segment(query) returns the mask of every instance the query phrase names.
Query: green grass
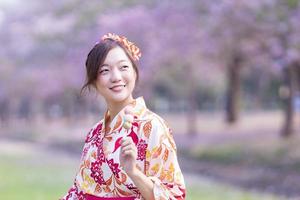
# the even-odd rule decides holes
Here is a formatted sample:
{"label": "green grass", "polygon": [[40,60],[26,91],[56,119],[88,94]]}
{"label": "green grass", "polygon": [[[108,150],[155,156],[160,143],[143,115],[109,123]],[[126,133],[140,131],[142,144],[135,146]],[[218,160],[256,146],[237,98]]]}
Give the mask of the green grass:
{"label": "green grass", "polygon": [[249,164],[257,166],[268,167],[274,169],[299,171],[300,162],[299,159],[299,150],[295,146],[296,144],[289,143],[283,145],[273,144],[273,146],[263,147],[257,145],[245,144],[236,144],[222,145],[196,149],[184,152],[185,155],[191,156],[198,160],[216,163],[220,164],[229,165],[236,164],[234,165],[245,164]]}
{"label": "green grass", "polygon": [[280,199],[270,195],[264,194],[260,194],[253,192],[249,192],[237,189],[230,186],[225,185],[213,182],[206,180],[201,180],[201,184],[200,182],[197,186],[189,186],[187,190],[187,200],[259,200],[257,199],[264,200],[283,200],[281,197]]}
{"label": "green grass", "polygon": [[[69,159],[64,156],[58,155],[56,159],[52,154],[45,154],[42,152],[35,152],[31,154],[18,155],[14,154],[10,155],[0,153],[0,199],[19,200],[27,199],[34,200],[54,200],[64,195],[72,183],[78,163],[73,159]],[[269,196],[261,195],[250,192],[243,191],[232,187],[207,180],[197,180],[195,184],[190,184],[188,178],[186,181],[188,186],[187,191],[187,200],[220,200],[255,200],[259,199],[268,200],[273,200],[277,199]]]}
{"label": "green grass", "polygon": [[68,170],[68,166],[64,166],[58,163],[54,163],[50,164],[47,158],[39,157],[23,157],[13,156],[15,157],[0,156],[1,163],[0,168],[0,199],[19,200],[17,199],[46,200],[50,200],[57,199],[63,195],[67,190],[69,184],[70,187],[73,178],[75,173]]}

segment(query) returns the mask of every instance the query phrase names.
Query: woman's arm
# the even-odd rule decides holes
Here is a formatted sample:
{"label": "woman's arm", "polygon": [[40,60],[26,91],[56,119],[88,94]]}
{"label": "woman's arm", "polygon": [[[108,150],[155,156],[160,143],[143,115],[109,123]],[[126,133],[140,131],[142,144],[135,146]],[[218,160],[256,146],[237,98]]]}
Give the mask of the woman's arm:
{"label": "woman's arm", "polygon": [[121,148],[120,159],[121,165],[126,172],[129,177],[131,178],[135,185],[138,189],[143,197],[147,200],[154,200],[154,198],[153,189],[154,185],[151,179],[146,176],[143,172],[136,168],[136,164],[137,150],[135,146],[135,145],[130,137],[126,137],[128,138],[123,139],[121,143]]}
{"label": "woman's arm", "polygon": [[[176,146],[170,129],[160,118],[156,118],[151,120],[150,133],[139,133],[144,135],[148,138],[145,165],[145,174],[136,168],[137,149],[130,137],[127,137],[121,144],[120,163],[123,168],[136,185],[145,199],[148,200],[156,199],[185,200],[186,190],[183,176],[177,160]],[[141,130],[146,130],[146,128],[141,128]]]}

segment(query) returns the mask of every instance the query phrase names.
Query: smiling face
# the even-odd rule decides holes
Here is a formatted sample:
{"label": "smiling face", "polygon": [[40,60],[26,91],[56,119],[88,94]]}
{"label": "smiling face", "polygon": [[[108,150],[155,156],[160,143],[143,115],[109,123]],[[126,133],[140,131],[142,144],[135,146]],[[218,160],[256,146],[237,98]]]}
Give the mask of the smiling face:
{"label": "smiling face", "polygon": [[109,51],[103,63],[99,68],[95,85],[97,90],[105,99],[108,105],[125,104],[129,103],[133,100],[132,93],[134,89],[135,85],[136,77],[137,76],[132,64],[132,63],[122,48],[116,47]]}

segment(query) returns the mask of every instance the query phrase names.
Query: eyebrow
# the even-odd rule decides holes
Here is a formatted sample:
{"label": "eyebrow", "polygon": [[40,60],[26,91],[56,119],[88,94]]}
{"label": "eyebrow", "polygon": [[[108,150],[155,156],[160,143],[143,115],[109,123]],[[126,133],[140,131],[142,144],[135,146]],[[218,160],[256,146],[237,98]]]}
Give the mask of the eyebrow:
{"label": "eyebrow", "polygon": [[[129,61],[126,60],[120,60],[116,63],[127,62]],[[99,67],[107,66],[111,66],[109,65],[104,63],[105,64],[103,64]]]}

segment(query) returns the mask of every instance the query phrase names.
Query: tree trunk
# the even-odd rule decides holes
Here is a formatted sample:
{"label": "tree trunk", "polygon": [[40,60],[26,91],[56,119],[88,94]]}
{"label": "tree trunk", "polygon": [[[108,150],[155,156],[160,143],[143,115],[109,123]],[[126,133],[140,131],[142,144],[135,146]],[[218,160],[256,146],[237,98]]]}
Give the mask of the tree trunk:
{"label": "tree trunk", "polygon": [[284,72],[285,76],[285,80],[286,84],[289,89],[288,95],[287,95],[285,100],[284,98],[284,112],[285,116],[283,126],[281,133],[281,136],[286,137],[288,137],[293,134],[293,128],[294,115],[293,100],[295,93],[295,92],[297,85],[297,70],[296,65],[291,65],[287,67]]}
{"label": "tree trunk", "polygon": [[186,112],[187,116],[186,118],[187,120],[187,134],[190,135],[197,135],[197,112],[198,108],[196,98],[196,79],[194,76],[193,71],[191,67],[188,68],[188,69],[191,73],[188,79],[187,80],[189,84],[188,87],[188,107],[187,105],[188,112]]}
{"label": "tree trunk", "polygon": [[194,94],[190,94],[189,97],[189,101],[188,101],[189,106],[187,114],[187,133],[190,135],[196,135],[197,133],[197,104],[195,96],[195,92],[194,90]]}
{"label": "tree trunk", "polygon": [[240,95],[241,79],[240,75],[241,71],[241,59],[239,56],[235,56],[232,63],[227,67],[227,76],[228,80],[227,84],[226,105],[226,121],[229,123],[233,123],[237,121],[238,119],[239,107]]}
{"label": "tree trunk", "polygon": [[7,125],[7,124],[10,120],[10,113],[11,115],[10,107],[10,103],[8,99],[4,99],[0,101],[0,125],[4,124]]}

